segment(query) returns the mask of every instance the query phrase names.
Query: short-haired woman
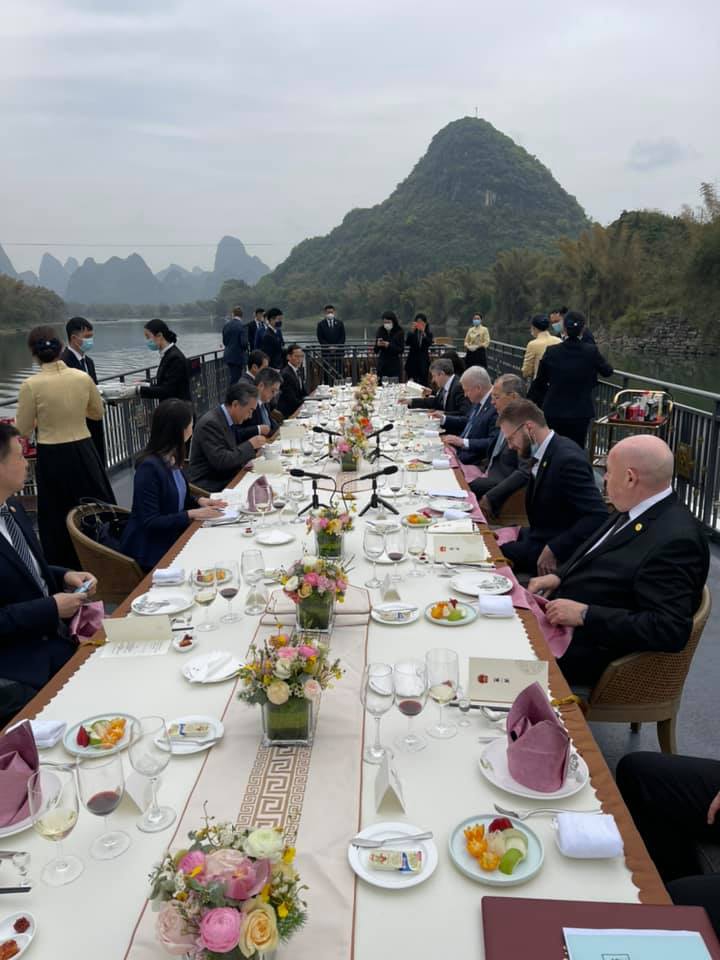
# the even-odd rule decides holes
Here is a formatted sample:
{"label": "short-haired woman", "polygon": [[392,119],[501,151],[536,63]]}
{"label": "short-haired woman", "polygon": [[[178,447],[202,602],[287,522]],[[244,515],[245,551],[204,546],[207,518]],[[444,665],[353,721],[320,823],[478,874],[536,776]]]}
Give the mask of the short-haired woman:
{"label": "short-haired woman", "polygon": [[143,326],[147,349],[159,352],[161,360],[157,370],[154,384],[138,387],[138,395],[144,398],[153,398],[161,400],[173,398],[191,402],[190,381],[188,363],[185,356],[176,345],[177,335],[161,319],[152,319]]}
{"label": "short-haired woman", "polygon": [[402,358],[404,350],[404,337],[395,312],[391,310],[385,310],[381,316],[381,324],[376,333],[374,351],[377,356],[377,370],[378,382],[382,385],[383,378],[400,380],[402,375]]}
{"label": "short-haired woman", "polygon": [[43,551],[50,564],[78,569],[78,560],[66,524],[66,515],[84,499],[115,503],[111,485],[90,434],[86,420],[101,421],[104,412],[103,402],[96,386],[88,375],[80,370],[72,369],[59,359],[63,349],[63,343],[53,327],[39,326],[32,329],[27,340],[33,358],[40,364],[40,371],[23,382],[20,388],[16,416],[16,425],[21,435],[28,437],[35,431],[37,451],[36,472],[38,503],[38,528]]}

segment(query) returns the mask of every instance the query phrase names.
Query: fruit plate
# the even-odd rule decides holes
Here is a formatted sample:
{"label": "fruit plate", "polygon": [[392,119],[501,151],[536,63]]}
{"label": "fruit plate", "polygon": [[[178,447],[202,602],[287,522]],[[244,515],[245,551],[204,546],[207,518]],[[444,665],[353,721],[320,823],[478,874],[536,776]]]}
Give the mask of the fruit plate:
{"label": "fruit plate", "polygon": [[[369,857],[371,850],[349,845],[348,852],[349,864],[356,875],[371,885],[390,890],[405,889],[422,883],[432,875],[438,863],[438,851],[434,841],[431,839],[407,843],[407,848],[413,850],[421,850],[423,858],[423,868],[417,873],[402,873],[398,871],[381,871],[372,869],[369,865]],[[410,836],[424,832],[423,828],[404,822],[380,822],[366,828],[358,834],[358,838],[373,839],[394,836]],[[391,843],[388,849],[403,850],[403,845],[398,843]]]}
{"label": "fruit plate", "polygon": [[558,800],[572,796],[580,791],[588,781],[589,773],[587,765],[581,756],[572,747],[565,782],[559,790],[551,792],[542,792],[526,787],[515,780],[509,773],[507,762],[507,742],[504,736],[488,743],[480,757],[479,764],[481,772],[490,783],[509,793],[524,798],[548,801]]}
{"label": "fruit plate", "polygon": [[412,605],[397,603],[388,603],[375,606],[371,609],[371,616],[375,621],[388,626],[403,626],[415,622],[419,619],[420,613],[418,608]]}
{"label": "fruit plate", "polygon": [[[4,918],[0,923],[0,944],[4,943],[8,940],[15,940],[19,949],[13,956],[13,960],[18,960],[27,950],[30,946],[36,931],[36,921],[32,914],[26,911],[21,911]],[[29,925],[23,933],[17,933],[14,929],[14,923],[23,918],[28,921]]]}
{"label": "fruit plate", "polygon": [[[12,824],[0,828],[0,839],[18,834],[31,827],[35,820],[44,810],[44,804],[43,808],[37,816],[30,815]],[[41,787],[43,791],[43,796],[50,798],[52,794],[53,779],[51,771],[41,767]]]}
{"label": "fruit plate", "polygon": [[[85,719],[69,728],[63,737],[63,745],[67,752],[75,756],[89,758],[107,757],[123,750],[130,744],[132,722],[136,720],[134,716],[118,712],[108,711]],[[106,749],[94,746],[83,747],[77,744],[76,739],[80,726],[90,727],[95,721],[116,719],[117,718],[126,720],[124,735],[115,745]]]}
{"label": "fruit plate", "polygon": [[456,609],[460,609],[464,611],[465,615],[463,619],[459,620],[436,619],[432,616],[430,611],[435,605],[435,603],[428,604],[424,611],[426,619],[436,625],[444,627],[461,627],[473,622],[478,617],[478,610],[472,606],[461,601],[456,601]]}
{"label": "fruit plate", "polygon": [[451,588],[457,592],[471,596],[476,597],[481,593],[488,596],[505,594],[512,591],[513,585],[510,579],[502,575],[489,572],[484,573],[479,572],[455,577],[450,581]]}
{"label": "fruit plate", "polygon": [[406,464],[405,469],[411,472],[429,472],[432,468],[431,464],[422,462],[422,461],[411,460]]}
{"label": "fruit plate", "polygon": [[[421,514],[410,514],[403,517],[401,521],[402,524],[410,529],[416,528],[421,529],[431,526],[437,522],[436,518],[427,517]],[[421,520],[410,520],[411,517],[416,518],[420,516]]]}
{"label": "fruit plate", "polygon": [[[219,739],[223,737],[225,731],[224,726],[220,720],[206,715],[182,715],[166,722],[168,731],[173,724],[208,723],[210,730],[203,736],[196,736],[188,733],[188,739],[196,742],[185,743],[179,738],[172,740],[170,752],[174,755],[190,755],[204,751],[216,744]],[[160,750],[165,750],[165,744],[161,741],[155,741]]]}
{"label": "fruit plate", "polygon": [[528,843],[527,856],[515,868],[512,874],[506,874],[497,869],[491,872],[482,870],[478,863],[467,851],[464,828],[478,824],[484,824],[486,831],[491,822],[499,818],[497,814],[482,814],[466,818],[453,829],[449,838],[449,853],[454,864],[464,875],[475,881],[498,887],[514,886],[526,882],[540,871],[544,858],[544,849],[540,838],[523,822],[508,817],[513,827],[526,835]]}

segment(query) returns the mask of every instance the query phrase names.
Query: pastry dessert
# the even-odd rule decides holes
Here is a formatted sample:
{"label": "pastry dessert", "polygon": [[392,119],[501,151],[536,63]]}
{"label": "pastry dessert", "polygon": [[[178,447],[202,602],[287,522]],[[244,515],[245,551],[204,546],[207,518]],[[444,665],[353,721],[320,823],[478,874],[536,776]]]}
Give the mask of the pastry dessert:
{"label": "pastry dessert", "polygon": [[372,869],[384,871],[398,871],[402,873],[418,873],[422,868],[422,851],[403,851],[379,848],[371,851],[368,862]]}

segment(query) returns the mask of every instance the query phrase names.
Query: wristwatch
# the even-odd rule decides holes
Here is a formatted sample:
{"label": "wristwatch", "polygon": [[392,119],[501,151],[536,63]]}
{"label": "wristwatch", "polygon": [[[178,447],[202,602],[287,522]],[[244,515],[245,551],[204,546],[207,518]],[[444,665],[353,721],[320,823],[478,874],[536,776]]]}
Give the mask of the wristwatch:
{"label": "wristwatch", "polygon": [[586,618],[589,608],[589,606],[586,605],[580,616],[581,616],[581,621],[584,626]]}

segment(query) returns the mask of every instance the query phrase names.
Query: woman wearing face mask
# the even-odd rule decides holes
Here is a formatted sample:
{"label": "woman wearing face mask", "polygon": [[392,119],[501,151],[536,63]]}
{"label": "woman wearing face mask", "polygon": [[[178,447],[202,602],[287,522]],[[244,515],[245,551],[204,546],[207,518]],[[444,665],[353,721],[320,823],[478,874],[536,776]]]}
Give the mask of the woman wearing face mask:
{"label": "woman wearing face mask", "polygon": [[161,319],[153,319],[144,325],[144,334],[147,348],[152,352],[158,352],[161,359],[156,374],[155,383],[147,386],[139,386],[137,390],[138,395],[144,398],[153,398],[161,400],[173,398],[191,402],[189,369],[186,358],[176,345],[177,336]]}
{"label": "woman wearing face mask", "polygon": [[400,379],[402,374],[402,358],[404,350],[404,335],[394,311],[388,310],[381,315],[381,325],[378,329],[375,340],[374,351],[377,356],[377,368],[378,382],[382,385],[383,378],[390,379]]}
{"label": "woman wearing face mask", "polygon": [[482,323],[482,315],[476,312],[473,316],[471,323],[464,340],[465,356],[465,363],[466,369],[474,365],[480,366],[487,369],[487,348],[490,343],[490,336],[488,328]]}

